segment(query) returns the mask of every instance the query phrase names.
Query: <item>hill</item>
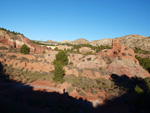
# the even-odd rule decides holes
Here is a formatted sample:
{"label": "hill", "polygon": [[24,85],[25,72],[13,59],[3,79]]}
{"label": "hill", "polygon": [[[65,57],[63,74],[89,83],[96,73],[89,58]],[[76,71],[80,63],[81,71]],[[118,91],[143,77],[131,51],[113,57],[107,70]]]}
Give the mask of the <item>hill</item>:
{"label": "hill", "polygon": [[[150,41],[150,38],[145,36],[135,34],[131,34],[133,35],[129,35],[120,37],[113,38],[119,40],[121,44],[122,44],[133,49],[138,48],[142,49],[143,50],[149,51],[150,49],[150,43],[149,45]],[[62,43],[66,43],[79,45],[80,44],[90,44],[94,46],[98,46],[97,45],[99,46],[103,45],[104,46],[109,45],[107,46],[112,46],[112,40],[114,39],[110,38],[109,38],[98,40],[89,41],[85,39],[81,38],[82,39],[78,39],[73,41],[66,40],[59,42]],[[56,41],[52,41],[50,42],[54,42]]]}
{"label": "hill", "polygon": [[70,43],[74,44],[88,44],[89,42],[89,41],[83,38],[82,38],[75,40]]}
{"label": "hill", "polygon": [[59,43],[71,43],[71,41],[69,40],[64,40]]}
{"label": "hill", "polygon": [[117,39],[121,42],[120,43],[124,44],[124,45],[133,49],[135,48],[139,48],[143,50],[150,50],[150,44],[149,46],[150,40],[150,38],[149,38],[145,36],[133,34],[134,35],[129,35],[121,37],[115,38]]}
{"label": "hill", "polygon": [[[121,37],[119,37],[113,38],[119,40],[121,44],[122,44],[133,49],[138,48],[142,49],[143,50],[150,50],[150,44],[149,46],[150,40],[150,38],[149,38],[145,36],[133,34],[134,35],[129,35]],[[102,40],[91,41],[90,44],[93,45],[106,45],[111,46],[112,42],[112,39],[100,39]]]}

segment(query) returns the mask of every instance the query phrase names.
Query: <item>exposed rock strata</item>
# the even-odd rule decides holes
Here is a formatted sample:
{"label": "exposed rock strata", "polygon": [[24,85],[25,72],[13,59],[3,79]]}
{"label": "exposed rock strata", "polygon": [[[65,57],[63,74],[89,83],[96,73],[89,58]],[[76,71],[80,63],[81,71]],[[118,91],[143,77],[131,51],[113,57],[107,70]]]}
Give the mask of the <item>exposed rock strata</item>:
{"label": "exposed rock strata", "polygon": [[27,38],[22,35],[18,34],[16,35],[12,33],[7,33],[7,31],[0,30],[0,42],[1,42],[5,43],[15,48],[19,48],[24,44],[25,44],[29,47],[31,52],[36,53],[42,53],[44,51],[48,51],[48,48],[39,46],[39,45],[33,43]]}

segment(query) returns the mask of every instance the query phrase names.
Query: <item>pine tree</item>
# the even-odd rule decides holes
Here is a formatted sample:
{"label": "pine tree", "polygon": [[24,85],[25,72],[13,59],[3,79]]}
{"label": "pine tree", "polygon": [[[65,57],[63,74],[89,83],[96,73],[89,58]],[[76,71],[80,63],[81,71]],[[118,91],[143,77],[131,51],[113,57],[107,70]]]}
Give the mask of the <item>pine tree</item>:
{"label": "pine tree", "polygon": [[67,55],[65,51],[60,50],[58,53],[57,55],[56,53],[56,60],[54,61],[54,65],[56,61],[59,61],[62,65],[63,66],[67,65],[68,63],[68,59]]}
{"label": "pine tree", "polygon": [[55,68],[54,73],[54,78],[52,79],[56,82],[60,82],[63,83],[64,82],[63,78],[65,74],[65,70],[64,72],[62,64],[58,61],[56,61],[54,65]]}
{"label": "pine tree", "polygon": [[63,66],[67,65],[68,63],[68,58],[66,52],[65,52],[61,50],[61,51],[58,52],[58,54],[56,54],[56,58],[53,63],[55,68],[54,73],[54,77],[53,79],[56,83],[57,82],[63,83],[64,81],[63,76],[64,78],[65,72],[63,68]]}

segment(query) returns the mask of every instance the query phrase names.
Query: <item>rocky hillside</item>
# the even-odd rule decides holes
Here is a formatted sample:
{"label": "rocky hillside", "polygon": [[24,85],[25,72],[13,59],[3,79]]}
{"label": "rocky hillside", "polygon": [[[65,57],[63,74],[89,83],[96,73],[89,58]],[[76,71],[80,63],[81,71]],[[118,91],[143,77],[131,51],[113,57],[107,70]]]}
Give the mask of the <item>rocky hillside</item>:
{"label": "rocky hillside", "polygon": [[89,41],[83,38],[82,38],[75,40],[70,43],[74,44],[88,44],[89,42]]}
{"label": "rocky hillside", "polygon": [[24,44],[25,44],[30,48],[30,52],[37,53],[42,53],[44,51],[48,51],[48,49],[44,47],[42,47],[34,43],[31,42],[33,41],[31,41],[27,38],[21,34],[12,32],[5,29],[0,29],[0,42],[7,44],[15,48],[19,48]]}
{"label": "rocky hillside", "polygon": [[57,41],[49,40],[46,41],[49,43],[59,43]]}
{"label": "rocky hillside", "polygon": [[[96,107],[96,106],[104,104],[106,99],[113,97],[120,96],[126,93],[127,89],[118,88],[122,86],[116,86],[112,79],[112,76],[125,77],[129,79],[136,78],[141,78],[146,79],[144,78],[150,77],[150,74],[140,66],[138,61],[135,57],[134,51],[131,49],[121,44],[117,39],[112,39],[112,49],[104,49],[92,55],[84,55],[76,53],[72,53],[68,52],[67,54],[69,61],[67,65],[63,67],[65,73],[63,77],[65,83],[61,84],[56,84],[53,80],[55,67],[54,67],[53,63],[58,52],[59,51],[51,51],[41,54],[32,54],[26,55],[18,53],[14,53],[9,51],[9,46],[6,42],[4,43],[0,43],[0,63],[2,66],[4,74],[8,75],[8,78],[24,84],[27,83],[31,85],[38,82],[36,81],[42,81],[42,85],[46,83],[53,84],[49,86],[53,89],[58,89],[62,91],[65,89],[68,94],[72,97],[77,98],[81,98],[90,102]],[[40,91],[41,86],[38,86]],[[48,91],[45,88],[44,91]],[[2,41],[5,42],[4,38]],[[82,49],[81,51],[85,52]]]}
{"label": "rocky hillside", "polygon": [[[134,35],[129,35],[121,37],[119,37],[113,38],[119,40],[121,44],[122,44],[133,49],[135,48],[139,48],[143,50],[149,51],[150,49],[150,43],[149,45],[150,41],[150,38],[145,36],[133,34]],[[73,41],[65,40],[59,43],[63,43],[76,44],[90,44],[94,46],[100,45],[98,46],[105,45],[103,46],[109,45],[107,46],[112,46],[112,40],[114,40],[110,38],[106,39],[97,40],[89,41],[85,39],[81,38],[82,39],[78,39]]]}
{"label": "rocky hillside", "polygon": [[112,39],[103,39],[101,40],[95,40],[90,42],[89,44],[94,45],[92,46],[97,46],[97,45],[101,46],[102,45],[107,46],[105,45],[112,46]]}
{"label": "rocky hillside", "polygon": [[[121,44],[120,44],[118,40],[114,39],[112,45],[112,49],[105,49],[99,52],[94,55],[85,55],[74,53],[70,53],[68,52],[69,63],[65,68],[66,75],[74,75],[78,77],[81,76],[85,76],[91,78],[108,78],[112,74],[116,74],[120,76],[122,75],[126,75],[130,77],[135,77],[133,76],[144,78],[150,76],[148,72],[143,69],[139,64],[138,60],[136,60],[135,55],[133,50]],[[0,49],[1,55],[0,62],[7,64],[9,66],[13,66],[11,67],[19,69],[23,68],[23,71],[27,70],[41,72],[41,71],[45,72],[49,72],[53,71],[54,67],[53,66],[53,62],[57,53],[57,51],[50,51],[46,53],[39,56],[35,55],[23,55],[19,53],[12,53],[8,51],[9,46],[3,43],[0,43],[1,48]]]}
{"label": "rocky hillside", "polygon": [[71,41],[69,40],[64,40],[59,43],[71,43]]}
{"label": "rocky hillside", "polygon": [[[113,38],[119,40],[121,44],[122,44],[133,49],[136,48],[140,48],[140,49],[149,51],[150,49],[150,38],[149,38],[145,36],[133,34],[134,35],[129,35],[121,37]],[[90,42],[85,41],[85,42],[95,46],[98,45],[105,45],[112,46],[112,39],[108,38],[108,39],[95,40]]]}
{"label": "rocky hillside", "polygon": [[[129,35],[121,37],[114,38],[120,41],[120,43],[124,45],[133,49],[135,48],[139,48],[143,50],[149,51],[150,49],[150,38],[149,38],[145,36],[133,34],[134,35]],[[97,40],[89,42],[90,44],[95,46],[98,45],[105,45],[112,46],[112,39],[103,39],[101,40]]]}
{"label": "rocky hillside", "polygon": [[121,42],[120,43],[124,44],[124,45],[133,49],[134,48],[139,48],[143,50],[148,50],[149,52],[150,48],[150,38],[149,38],[145,36],[139,35],[127,35],[129,36],[125,36],[116,38],[117,39]]}

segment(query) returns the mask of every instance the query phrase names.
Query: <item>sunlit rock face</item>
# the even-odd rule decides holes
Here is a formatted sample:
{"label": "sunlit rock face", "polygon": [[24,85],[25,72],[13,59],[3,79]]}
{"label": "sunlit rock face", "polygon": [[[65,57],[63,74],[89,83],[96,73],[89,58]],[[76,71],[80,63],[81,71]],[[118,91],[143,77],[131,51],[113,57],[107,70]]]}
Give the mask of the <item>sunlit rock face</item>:
{"label": "sunlit rock face", "polygon": [[25,44],[30,48],[30,52],[35,53],[42,53],[44,51],[48,51],[48,48],[39,46],[39,45],[33,43],[27,38],[20,34],[17,34],[9,33],[6,31],[0,30],[0,42],[6,43],[7,44],[11,46],[16,48],[20,48],[23,44]]}

